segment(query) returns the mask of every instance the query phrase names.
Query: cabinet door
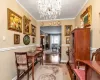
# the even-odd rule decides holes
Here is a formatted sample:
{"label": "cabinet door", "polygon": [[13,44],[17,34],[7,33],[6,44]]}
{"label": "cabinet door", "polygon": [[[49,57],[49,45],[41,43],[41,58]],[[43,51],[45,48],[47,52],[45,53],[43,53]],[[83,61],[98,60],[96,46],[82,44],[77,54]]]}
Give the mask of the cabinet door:
{"label": "cabinet door", "polygon": [[76,49],[75,47],[76,51],[76,54],[75,55],[76,59],[87,60],[89,60],[90,54],[90,30],[88,29],[82,29],[84,30],[79,30],[77,31],[75,39],[76,43]]}

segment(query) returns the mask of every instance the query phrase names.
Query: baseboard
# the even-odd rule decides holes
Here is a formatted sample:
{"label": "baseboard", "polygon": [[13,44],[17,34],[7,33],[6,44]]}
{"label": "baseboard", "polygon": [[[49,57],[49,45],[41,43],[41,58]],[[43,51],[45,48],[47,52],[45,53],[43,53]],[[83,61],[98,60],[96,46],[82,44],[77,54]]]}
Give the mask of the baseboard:
{"label": "baseboard", "polygon": [[11,80],[17,80],[17,76],[16,76]]}

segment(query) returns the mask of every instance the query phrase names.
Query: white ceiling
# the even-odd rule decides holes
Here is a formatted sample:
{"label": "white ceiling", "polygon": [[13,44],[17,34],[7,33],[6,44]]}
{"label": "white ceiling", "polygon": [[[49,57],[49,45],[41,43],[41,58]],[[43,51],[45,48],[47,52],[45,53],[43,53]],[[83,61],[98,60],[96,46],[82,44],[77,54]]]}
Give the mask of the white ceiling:
{"label": "white ceiling", "polygon": [[[80,11],[86,3],[88,0],[62,0],[62,4],[61,15],[56,18],[59,19],[71,19],[75,18]],[[36,1],[38,0],[16,0],[19,4],[27,10],[36,20],[43,20],[43,18],[40,18],[39,13],[37,7],[37,2]]]}
{"label": "white ceiling", "polygon": [[40,30],[44,32],[44,33],[51,34],[60,34],[61,32],[61,26],[46,26],[44,27],[40,27]]}

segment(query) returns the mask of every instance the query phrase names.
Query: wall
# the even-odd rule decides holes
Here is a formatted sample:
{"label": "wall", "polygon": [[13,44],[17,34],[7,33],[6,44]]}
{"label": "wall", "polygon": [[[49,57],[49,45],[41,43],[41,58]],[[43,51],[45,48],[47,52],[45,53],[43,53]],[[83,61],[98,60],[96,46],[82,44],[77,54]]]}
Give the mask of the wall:
{"label": "wall", "polygon": [[[12,78],[16,76],[16,70],[15,61],[15,57],[14,52],[17,51],[28,51],[31,47],[32,49],[35,44],[32,44],[32,36],[30,36],[30,38],[31,40],[29,45],[31,46],[24,46],[23,42],[23,38],[24,34],[22,33],[17,32],[13,31],[7,30],[7,8],[9,8],[18,14],[23,17],[24,15],[28,17],[32,22],[31,23],[36,26],[37,24],[35,20],[22,8],[21,7],[16,1],[17,0],[3,0],[0,4],[0,80],[12,80]],[[13,38],[14,33],[20,34],[21,41],[19,45],[14,45]],[[6,39],[3,41],[3,37],[4,35]]]}
{"label": "wall", "polygon": [[[32,21],[33,25],[37,26],[36,39],[36,44],[40,45],[40,30],[41,22],[38,22],[38,25],[37,22],[33,19],[32,18],[23,8],[20,8],[22,7],[18,4],[17,4],[16,0],[3,0],[0,4],[0,11],[1,9],[0,16],[0,34],[1,32],[0,37],[0,80],[10,80],[14,77],[16,76],[16,70],[15,61],[15,57],[14,52],[17,51],[26,51],[33,47],[31,46],[32,44],[34,47],[35,43],[34,45],[32,43],[32,38],[30,35],[31,39],[31,40],[30,46],[24,46],[23,41],[23,36],[25,36],[21,33],[16,32],[8,30],[7,29],[7,8],[9,8],[20,15],[21,16],[25,15]],[[100,0],[89,0],[85,6],[82,10],[77,16],[75,20],[61,20],[62,34],[62,60],[64,61],[68,59],[66,56],[66,51],[67,47],[66,42],[66,37],[64,35],[64,26],[67,25],[73,25],[73,30],[75,27],[76,26],[80,26],[80,15],[85,11],[86,7],[89,7],[87,6],[92,5],[92,25],[90,26],[91,28],[91,47],[96,48],[98,48],[100,45],[100,41],[99,43],[100,37],[100,10],[99,6],[100,8],[99,2],[100,4]],[[17,45],[14,45],[13,42],[13,34],[15,33],[20,34],[21,38],[21,44]],[[50,22],[48,21],[44,21],[44,26],[48,26]],[[7,37],[6,38],[5,42],[4,40],[3,42],[3,36]],[[3,50],[5,51],[2,51]]]}
{"label": "wall", "polygon": [[75,25],[79,27],[80,25],[80,15],[85,11],[88,6],[92,5],[92,23],[90,27],[91,29],[91,47],[94,48],[99,48],[100,46],[100,7],[99,9],[100,5],[100,0],[88,0],[87,4],[85,6],[77,16],[75,20]]}
{"label": "wall", "polygon": [[[76,28],[75,27],[75,23],[74,19],[70,20],[63,20],[59,21],[61,22],[61,28],[62,26],[61,30],[62,36],[61,37],[62,41],[61,39],[62,43],[61,41],[62,51],[61,49],[62,53],[61,52],[62,59],[60,59],[64,62],[65,62],[69,59],[68,58],[66,54],[66,50],[68,45],[66,45],[66,36],[64,34],[64,29],[65,27],[63,26],[68,25],[72,25],[73,26],[72,29]],[[38,23],[38,31],[37,29],[38,35],[37,33],[38,39],[37,44],[40,44],[40,31],[41,21],[39,22]],[[42,21],[44,24],[43,26],[49,26],[49,25],[51,21]],[[51,25],[54,26],[58,26],[56,25]],[[53,22],[53,21],[52,20],[52,22]],[[56,21],[55,20],[55,22],[56,22]]]}

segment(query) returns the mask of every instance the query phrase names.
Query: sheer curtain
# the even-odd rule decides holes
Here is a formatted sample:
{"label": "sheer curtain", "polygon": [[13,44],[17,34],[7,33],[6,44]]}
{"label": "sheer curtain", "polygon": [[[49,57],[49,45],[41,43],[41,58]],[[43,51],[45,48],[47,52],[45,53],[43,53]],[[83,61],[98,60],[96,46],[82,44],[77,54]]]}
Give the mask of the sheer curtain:
{"label": "sheer curtain", "polygon": [[50,48],[52,48],[52,44],[58,44],[59,47],[61,43],[61,39],[60,36],[62,35],[58,34],[59,35],[53,34],[55,35],[50,35]]}

